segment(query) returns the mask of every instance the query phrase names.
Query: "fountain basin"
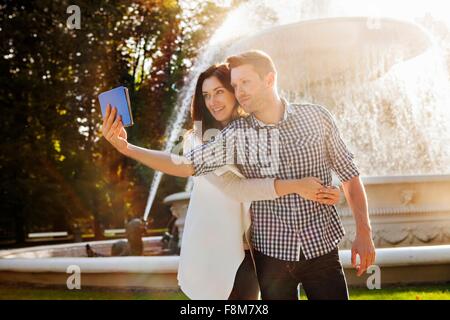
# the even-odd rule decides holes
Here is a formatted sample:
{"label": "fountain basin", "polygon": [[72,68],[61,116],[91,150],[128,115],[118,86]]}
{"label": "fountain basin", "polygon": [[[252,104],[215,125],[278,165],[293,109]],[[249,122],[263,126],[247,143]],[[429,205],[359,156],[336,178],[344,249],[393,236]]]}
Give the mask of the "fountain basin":
{"label": "fountain basin", "polygon": [[[418,175],[409,176],[362,177],[368,197],[369,209],[377,252],[376,264],[381,268],[381,285],[419,283],[450,282],[450,200],[447,196],[450,190],[450,175]],[[107,257],[87,258],[85,252],[85,243],[76,243],[0,251],[0,282],[25,283],[47,285],[65,285],[70,274],[66,273],[69,266],[73,264],[81,268],[81,286],[110,287],[142,287],[160,290],[179,290],[177,276],[179,256]],[[340,245],[340,256],[349,285],[364,286],[369,275],[357,277],[350,263],[350,249],[355,230],[352,216],[344,197],[340,197],[343,201],[337,206],[347,233]],[[181,193],[168,196],[164,201],[171,205],[172,212],[179,218],[181,231],[189,200],[189,193]],[[144,254],[158,254],[161,250],[161,237],[145,237],[144,242]],[[112,245],[116,240],[89,242],[97,253],[109,254]]]}
{"label": "fountain basin", "polygon": [[[27,258],[45,258],[68,257],[87,257],[86,250],[86,244],[90,244],[96,253],[107,256],[111,255],[111,248],[114,243],[120,240],[127,242],[127,239],[116,239],[112,240],[96,241],[90,242],[54,245],[49,245],[29,247],[20,249],[4,250],[0,250],[0,259]],[[144,255],[161,255],[161,244],[162,236],[154,236],[152,237],[143,237],[144,249]]]}
{"label": "fountain basin", "polygon": [[69,275],[67,271],[69,266],[76,266],[80,268],[82,286],[107,287],[120,287],[124,288],[143,287],[161,290],[174,288],[178,286],[176,276],[179,256],[165,255],[161,247],[162,236],[143,237],[144,247],[144,256],[110,257],[111,247],[117,240],[109,240],[88,242],[95,252],[107,257],[86,257],[86,243],[78,243],[30,247],[26,248],[0,251],[0,283],[34,284],[39,285],[65,285]]}
{"label": "fountain basin", "polygon": [[[179,256],[149,256],[147,257],[114,257],[102,258],[66,257],[30,259],[22,258],[0,259],[0,283],[21,283],[47,285],[60,285],[65,286],[68,278],[67,267],[75,265],[81,269],[81,286],[89,287],[144,288],[162,290],[179,290],[177,279]],[[381,285],[433,283],[450,282],[450,245],[443,245],[439,246],[426,246],[377,249],[376,265],[380,266],[381,276]],[[357,277],[350,261],[351,255],[350,250],[340,250],[339,254],[346,274],[348,284],[354,286],[365,286],[369,274]]]}

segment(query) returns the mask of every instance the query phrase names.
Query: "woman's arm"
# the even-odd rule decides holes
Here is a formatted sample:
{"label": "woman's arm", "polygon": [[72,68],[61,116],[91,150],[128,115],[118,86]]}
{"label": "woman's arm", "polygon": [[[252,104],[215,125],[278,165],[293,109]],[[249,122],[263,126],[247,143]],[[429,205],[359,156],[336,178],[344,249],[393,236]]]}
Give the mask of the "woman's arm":
{"label": "woman's arm", "polygon": [[304,198],[308,200],[315,201],[322,204],[330,205],[334,205],[338,203],[340,198],[340,193],[339,188],[332,186],[324,186],[321,180],[317,178],[313,177],[308,177],[300,179],[278,180],[280,179],[275,180],[274,185],[276,192],[279,196],[284,196],[290,194],[297,194]]}
{"label": "woman's arm", "polygon": [[229,170],[220,176],[213,173],[204,176],[207,181],[208,181],[220,190],[227,196],[238,202],[248,202],[262,200],[275,200],[278,196],[274,187],[274,178],[258,179],[251,179],[241,178]]}
{"label": "woman's arm", "polygon": [[323,187],[316,178],[293,179],[289,180],[281,180],[272,178],[258,179],[251,179],[241,178],[232,172],[228,171],[222,175],[209,174],[204,177],[211,183],[222,191],[229,197],[238,202],[245,202],[267,200],[273,200],[279,197],[291,194],[298,194],[304,198],[324,204],[331,205],[336,204],[339,200],[340,194],[338,189],[333,187]]}
{"label": "woman's arm", "polygon": [[121,153],[155,170],[157,170],[173,176],[186,177],[191,176],[194,172],[194,167],[188,162],[186,158],[173,154],[167,152],[147,149],[136,146],[128,143],[126,130],[124,128],[121,121],[121,117],[115,117],[117,112],[116,108],[111,109],[110,105],[108,104],[102,128],[102,134],[108,142]]}
{"label": "woman's arm", "polygon": [[129,143],[126,149],[122,151],[123,154],[153,169],[173,176],[184,177],[189,177],[194,173],[194,169],[192,165],[188,163],[186,158],[177,155],[162,151],[147,149],[136,146]]}

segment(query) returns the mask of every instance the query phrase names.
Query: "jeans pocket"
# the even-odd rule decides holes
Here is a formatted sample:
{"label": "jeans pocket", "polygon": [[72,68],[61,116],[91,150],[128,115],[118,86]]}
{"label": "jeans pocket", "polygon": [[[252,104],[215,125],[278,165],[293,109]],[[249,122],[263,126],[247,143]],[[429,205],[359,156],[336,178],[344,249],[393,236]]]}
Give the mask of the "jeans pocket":
{"label": "jeans pocket", "polygon": [[339,257],[338,247],[329,252],[319,257],[312,259],[308,269],[311,272],[322,271],[328,269],[334,269],[338,270],[342,269],[342,266]]}

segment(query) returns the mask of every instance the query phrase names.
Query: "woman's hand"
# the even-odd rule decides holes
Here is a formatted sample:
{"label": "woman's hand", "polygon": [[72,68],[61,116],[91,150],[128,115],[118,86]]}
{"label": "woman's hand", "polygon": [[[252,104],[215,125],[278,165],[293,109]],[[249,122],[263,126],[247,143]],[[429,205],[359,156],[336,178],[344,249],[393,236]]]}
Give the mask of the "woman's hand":
{"label": "woman's hand", "polygon": [[328,187],[323,185],[322,181],[320,179],[313,177],[309,177],[301,179],[295,180],[294,187],[294,191],[302,197],[309,200],[328,205],[334,205],[338,203],[340,196],[340,192],[338,188],[333,186]]}
{"label": "woman's hand", "polygon": [[121,120],[121,116],[116,117],[117,112],[117,108],[113,108],[108,104],[106,111],[105,117],[103,121],[102,130],[102,134],[108,142],[110,142],[119,152],[123,153],[127,150],[128,146],[127,135],[125,128],[124,128]]}
{"label": "woman's hand", "polygon": [[340,197],[340,191],[338,187],[332,186],[325,186],[320,189],[318,194],[316,195],[317,199],[316,201],[322,204],[331,205],[335,205],[339,203]]}

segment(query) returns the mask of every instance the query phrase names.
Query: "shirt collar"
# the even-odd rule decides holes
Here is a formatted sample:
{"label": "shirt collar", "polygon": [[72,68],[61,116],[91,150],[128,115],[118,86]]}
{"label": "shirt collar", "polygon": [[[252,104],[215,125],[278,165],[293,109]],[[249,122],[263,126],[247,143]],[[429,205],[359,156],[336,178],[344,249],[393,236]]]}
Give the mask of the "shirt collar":
{"label": "shirt collar", "polygon": [[284,108],[283,116],[279,123],[275,124],[266,124],[260,120],[255,117],[254,114],[251,114],[251,118],[252,118],[254,124],[259,127],[275,127],[280,125],[288,119],[288,115],[292,113],[292,107],[290,103],[284,98],[281,98]]}

